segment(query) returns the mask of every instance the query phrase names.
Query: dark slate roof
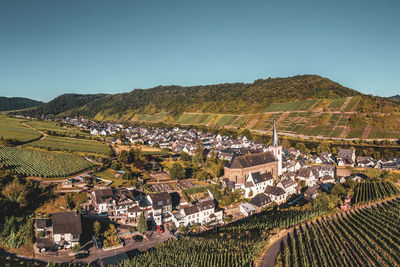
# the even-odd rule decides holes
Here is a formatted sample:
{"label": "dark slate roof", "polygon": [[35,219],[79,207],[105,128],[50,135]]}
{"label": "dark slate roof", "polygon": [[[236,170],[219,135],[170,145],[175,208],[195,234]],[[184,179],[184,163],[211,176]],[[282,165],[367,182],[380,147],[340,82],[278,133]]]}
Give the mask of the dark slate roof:
{"label": "dark slate roof", "polygon": [[310,177],[312,172],[310,168],[303,168],[299,170],[298,175],[298,176],[305,177]]}
{"label": "dark slate roof", "polygon": [[184,208],[184,210],[185,214],[188,215],[194,214],[199,212],[198,206],[196,205],[191,205]]}
{"label": "dark slate roof", "polygon": [[252,176],[254,181],[256,184],[267,181],[273,179],[272,174],[270,172],[266,173],[260,174],[260,172],[253,172],[255,173],[251,173],[251,177]]}
{"label": "dark slate roof", "polygon": [[285,179],[281,180],[282,186],[285,188],[287,188],[295,184],[295,183],[292,179],[288,178],[290,179]]}
{"label": "dark slate roof", "polygon": [[35,218],[36,226],[36,227],[42,229],[50,226],[50,220],[45,218],[37,218],[36,220]]}
{"label": "dark slate roof", "polygon": [[278,161],[274,155],[270,152],[265,152],[263,153],[254,154],[250,154],[248,155],[235,157],[232,161],[229,167],[229,168],[238,169],[246,168],[265,164],[273,162]]}
{"label": "dark slate roof", "polygon": [[271,201],[270,197],[263,193],[259,194],[258,194],[250,200],[250,203],[258,207],[261,207],[270,203]]}
{"label": "dark slate roof", "polygon": [[55,248],[55,244],[53,239],[49,238],[37,238],[37,247],[40,249],[44,248],[46,249]]}
{"label": "dark slate roof", "polygon": [[53,234],[61,234],[65,233],[78,234],[82,233],[81,216],[78,212],[61,212],[59,213],[53,213],[52,216],[53,230]]}
{"label": "dark slate roof", "polygon": [[354,152],[354,150],[348,149],[340,149],[338,152],[337,156],[338,158],[347,159],[351,159]]}
{"label": "dark slate roof", "polygon": [[269,194],[273,195],[278,196],[285,194],[285,193],[284,189],[280,188],[281,187],[271,186],[267,186],[264,192],[265,194]]}
{"label": "dark slate roof", "polygon": [[166,205],[172,205],[172,202],[170,194],[167,192],[160,192],[162,193],[151,194],[150,197],[152,201],[153,208],[155,208],[156,209]]}
{"label": "dark slate roof", "polygon": [[210,209],[214,208],[214,203],[212,199],[207,200],[203,201],[202,201],[198,203],[198,206],[201,211],[208,209]]}
{"label": "dark slate roof", "polygon": [[102,189],[94,191],[95,199],[96,203],[102,203],[109,199],[113,196],[113,193],[112,189]]}
{"label": "dark slate roof", "polygon": [[308,196],[312,196],[318,194],[318,190],[319,186],[315,185],[315,186],[308,188],[304,193],[304,195]]}
{"label": "dark slate roof", "polygon": [[329,180],[333,180],[335,179],[331,176],[329,175],[325,175],[320,179],[324,181]]}

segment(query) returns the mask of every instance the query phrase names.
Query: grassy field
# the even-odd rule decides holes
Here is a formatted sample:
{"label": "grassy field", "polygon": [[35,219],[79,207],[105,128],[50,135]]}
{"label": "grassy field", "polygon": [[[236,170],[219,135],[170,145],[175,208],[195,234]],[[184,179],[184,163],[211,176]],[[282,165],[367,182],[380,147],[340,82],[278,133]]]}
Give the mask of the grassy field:
{"label": "grassy field", "polygon": [[55,132],[58,134],[63,134],[69,136],[75,136],[76,134],[83,135],[89,137],[90,135],[89,133],[85,133],[78,130],[79,129],[74,129],[63,127],[57,125],[57,122],[49,121],[32,120],[24,122],[34,128],[44,132],[50,131]]}
{"label": "grassy field", "polygon": [[73,175],[93,167],[94,165],[78,156],[68,154],[53,152],[46,152],[21,149],[9,147],[0,147],[0,158],[8,168],[12,169],[17,173],[28,176],[35,176],[48,178],[55,177],[64,177]]}
{"label": "grassy field", "polygon": [[101,172],[97,172],[93,175],[100,177],[100,178],[112,181],[112,182],[111,186],[115,186],[117,188],[124,186],[128,186],[130,182],[131,181],[125,180],[124,180],[120,177],[115,177],[115,173],[116,171],[110,168],[107,169]]}
{"label": "grassy field", "polygon": [[0,116],[0,137],[13,139],[17,139],[22,142],[28,142],[32,140],[34,140],[40,137],[41,135],[39,132],[22,124],[25,120],[23,120],[15,118],[11,118],[3,116]]}
{"label": "grassy field", "polygon": [[35,141],[24,146],[34,147],[49,150],[63,151],[74,152],[79,152],[91,154],[110,156],[112,152],[108,144],[92,140],[67,138],[63,137],[47,136],[46,139]]}

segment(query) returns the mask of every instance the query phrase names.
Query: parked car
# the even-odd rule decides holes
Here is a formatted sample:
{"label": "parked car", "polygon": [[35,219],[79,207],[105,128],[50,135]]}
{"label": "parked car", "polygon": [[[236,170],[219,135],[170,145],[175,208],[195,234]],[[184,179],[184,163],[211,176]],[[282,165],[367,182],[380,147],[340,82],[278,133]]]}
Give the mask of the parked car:
{"label": "parked car", "polygon": [[137,242],[142,242],[143,238],[144,237],[140,235],[136,235],[132,238]]}
{"label": "parked car", "polygon": [[162,225],[158,225],[157,227],[157,231],[160,233],[163,233],[164,231],[163,226]]}

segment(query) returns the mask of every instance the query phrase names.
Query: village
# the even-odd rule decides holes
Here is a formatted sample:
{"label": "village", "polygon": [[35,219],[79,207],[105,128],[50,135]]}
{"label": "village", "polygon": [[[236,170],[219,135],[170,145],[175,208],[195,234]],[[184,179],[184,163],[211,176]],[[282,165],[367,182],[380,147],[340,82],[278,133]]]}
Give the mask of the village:
{"label": "village", "polygon": [[[275,124],[270,145],[265,145],[242,136],[235,138],[207,133],[195,130],[149,128],[145,127],[125,128],[120,124],[101,124],[79,119],[66,119],[62,122],[71,124],[88,131],[94,136],[109,136],[108,141],[117,154],[128,153],[122,149],[132,144],[158,148],[172,153],[158,157],[149,155],[133,162],[131,166],[123,170],[116,168],[110,172],[114,177],[98,177],[96,172],[91,171],[63,181],[58,184],[58,190],[61,194],[73,192],[87,195],[87,200],[71,211],[54,213],[44,218],[37,218],[35,222],[35,231],[37,235],[35,250],[38,257],[49,261],[62,262],[72,256],[81,262],[115,263],[138,253],[138,247],[143,246],[144,250],[168,239],[177,239],[183,234],[210,230],[278,206],[288,207],[311,202],[322,192],[329,192],[335,183],[345,183],[350,179],[357,182],[366,178],[362,173],[355,175],[346,167],[385,169],[400,169],[400,159],[378,160],[368,157],[356,156],[355,150],[341,148],[336,155],[329,152],[322,152],[318,155],[310,155],[296,149],[284,148],[279,142]],[[202,156],[208,161],[212,156],[224,169],[214,176],[205,179],[185,178],[173,179],[171,164],[164,161],[179,162],[188,155],[192,161],[198,152],[198,146],[202,146]],[[126,183],[116,186],[113,181],[126,175],[133,168],[148,178],[134,172],[134,182]],[[347,194],[337,208],[343,210],[349,209],[351,196]],[[119,157],[117,156],[108,163],[115,164]],[[123,140],[115,134],[123,132]]]}

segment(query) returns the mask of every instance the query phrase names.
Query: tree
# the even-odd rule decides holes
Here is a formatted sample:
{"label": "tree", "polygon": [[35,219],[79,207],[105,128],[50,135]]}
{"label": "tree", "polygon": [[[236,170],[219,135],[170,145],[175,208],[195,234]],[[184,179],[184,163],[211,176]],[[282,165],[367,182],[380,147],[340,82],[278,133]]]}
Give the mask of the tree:
{"label": "tree", "polygon": [[245,136],[248,140],[252,140],[252,136],[250,130],[248,129],[244,129],[240,134],[240,135]]}
{"label": "tree", "polygon": [[2,193],[5,197],[11,201],[16,202],[21,206],[19,207],[25,207],[27,204],[27,199],[28,191],[25,186],[15,179],[10,183],[6,185],[2,191]]}
{"label": "tree", "polygon": [[111,165],[111,168],[114,170],[120,170],[121,169],[121,165],[117,162],[113,162]]}
{"label": "tree", "polygon": [[300,142],[295,145],[295,149],[296,149],[304,153],[310,154],[309,153],[310,151],[308,150],[304,143]]}
{"label": "tree", "polygon": [[169,170],[170,178],[176,180],[181,180],[185,178],[185,175],[183,167],[178,163],[174,163],[170,169]]}
{"label": "tree", "polygon": [[146,220],[143,213],[141,213],[139,217],[138,224],[138,228],[137,226],[139,233],[144,233],[148,231],[147,221]]}
{"label": "tree", "polygon": [[125,150],[122,150],[118,156],[118,161],[123,164],[130,164],[131,162],[131,157],[129,152]]}
{"label": "tree", "polygon": [[329,143],[325,141],[321,142],[317,148],[316,152],[319,154],[323,153],[321,152],[326,152],[331,153],[331,148]]}
{"label": "tree", "polygon": [[189,154],[185,152],[181,152],[180,157],[182,161],[189,162],[193,159],[192,158]]}
{"label": "tree", "polygon": [[99,221],[95,221],[93,224],[93,231],[96,236],[100,236],[101,226],[100,222]]}

